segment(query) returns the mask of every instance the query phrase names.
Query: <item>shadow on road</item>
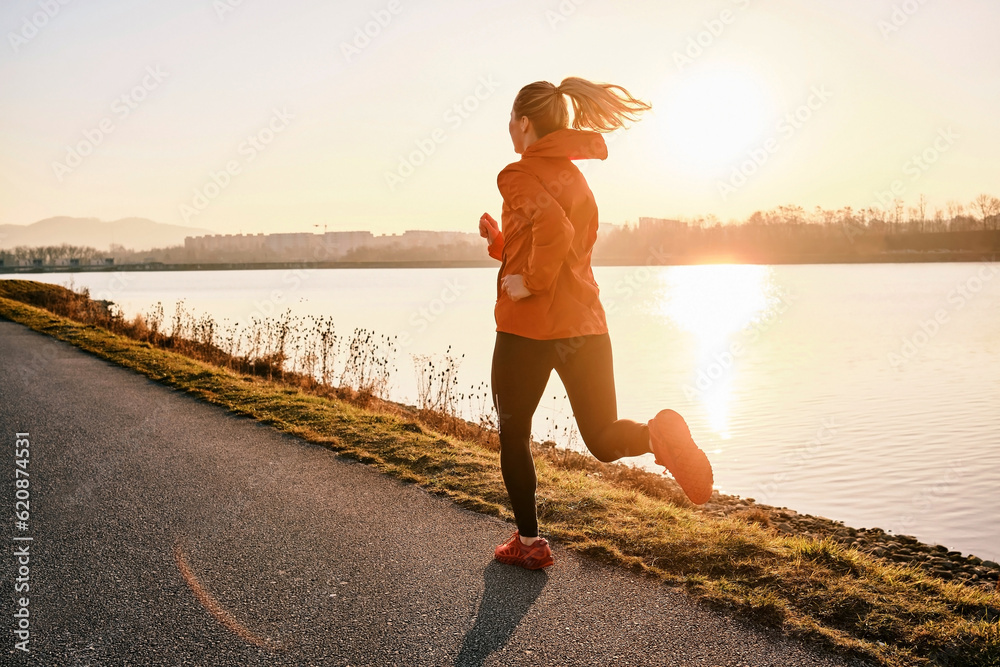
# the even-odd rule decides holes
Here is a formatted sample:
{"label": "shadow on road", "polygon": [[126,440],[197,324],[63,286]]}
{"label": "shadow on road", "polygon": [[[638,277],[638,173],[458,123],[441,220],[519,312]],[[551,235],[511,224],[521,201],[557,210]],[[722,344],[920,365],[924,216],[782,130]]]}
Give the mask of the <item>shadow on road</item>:
{"label": "shadow on road", "polygon": [[456,667],[472,667],[482,665],[489,655],[506,645],[511,636],[546,584],[549,576],[542,570],[531,571],[515,566],[502,564],[494,560],[483,570],[485,589],[474,625],[465,636],[459,655],[455,663]]}

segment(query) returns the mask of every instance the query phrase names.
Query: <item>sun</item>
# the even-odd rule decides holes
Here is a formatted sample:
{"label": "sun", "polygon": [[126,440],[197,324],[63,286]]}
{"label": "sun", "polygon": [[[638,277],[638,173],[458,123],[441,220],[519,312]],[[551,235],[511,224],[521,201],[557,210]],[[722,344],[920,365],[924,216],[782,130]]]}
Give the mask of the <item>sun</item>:
{"label": "sun", "polygon": [[744,154],[747,146],[761,139],[777,115],[772,96],[765,83],[751,71],[734,67],[703,69],[693,66],[665,84],[654,106],[656,123],[663,138],[665,154],[674,164],[680,163],[705,173],[713,173],[734,163]]}

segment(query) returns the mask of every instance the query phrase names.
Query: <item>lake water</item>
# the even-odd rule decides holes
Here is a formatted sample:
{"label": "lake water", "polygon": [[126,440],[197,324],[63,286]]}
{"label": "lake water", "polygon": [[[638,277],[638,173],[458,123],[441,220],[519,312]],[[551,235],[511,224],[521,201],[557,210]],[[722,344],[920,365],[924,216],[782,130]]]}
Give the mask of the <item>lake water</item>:
{"label": "lake water", "polygon": [[[1000,480],[1000,265],[972,263],[759,266],[595,267],[613,342],[619,416],[644,422],[666,406],[683,413],[701,447],[710,453],[718,490],[843,521],[855,527],[879,527],[995,560],[1000,559],[1000,513],[996,509]],[[195,312],[243,324],[252,316],[277,315],[287,307],[299,315],[332,315],[342,336],[359,327],[400,337],[391,399],[417,402],[412,355],[461,356],[458,391],[482,396],[461,406],[469,416],[486,405],[495,328],[496,268],[463,269],[375,269],[37,274],[25,278],[90,288],[92,296],[116,301],[129,317],[162,301],[168,322],[178,299]],[[582,449],[560,381],[554,372],[533,423],[536,437]],[[626,461],[660,472],[649,455]]]}

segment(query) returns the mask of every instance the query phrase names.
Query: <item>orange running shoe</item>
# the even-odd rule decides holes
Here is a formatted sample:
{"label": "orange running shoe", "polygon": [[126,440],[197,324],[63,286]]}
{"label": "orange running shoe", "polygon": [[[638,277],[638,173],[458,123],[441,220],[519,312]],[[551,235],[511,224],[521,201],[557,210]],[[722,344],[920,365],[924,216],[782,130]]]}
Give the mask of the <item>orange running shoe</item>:
{"label": "orange running shoe", "polygon": [[669,471],[691,501],[698,505],[706,503],[711,496],[713,484],[713,471],[707,456],[694,442],[688,426],[682,416],[673,410],[666,409],[661,411],[652,419],[648,421],[651,447],[657,464],[662,465]]}
{"label": "orange running shoe", "polygon": [[524,545],[520,539],[519,531],[515,530],[514,534],[504,543],[495,548],[495,559],[506,564],[515,565],[534,570],[550,566],[554,563],[551,550],[547,541],[543,538],[536,539],[531,545]]}

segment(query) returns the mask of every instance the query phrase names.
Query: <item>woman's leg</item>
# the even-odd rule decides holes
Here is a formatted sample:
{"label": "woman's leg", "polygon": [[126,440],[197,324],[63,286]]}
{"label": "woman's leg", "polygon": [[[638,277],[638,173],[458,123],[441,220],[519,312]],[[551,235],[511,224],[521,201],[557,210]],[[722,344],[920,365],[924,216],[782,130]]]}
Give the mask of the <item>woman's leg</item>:
{"label": "woman's leg", "polygon": [[520,536],[536,537],[538,533],[535,498],[537,480],[530,446],[531,422],[552,370],[553,358],[551,341],[531,339],[503,332],[497,332],[492,364],[491,382],[494,405],[497,410],[501,449],[500,458],[502,476],[509,495]]}
{"label": "woman's leg", "polygon": [[606,333],[558,340],[555,367],[564,385],[582,437],[589,450],[601,461],[610,462],[623,457],[638,456],[650,452],[648,426],[644,423],[618,418],[610,336]]}

